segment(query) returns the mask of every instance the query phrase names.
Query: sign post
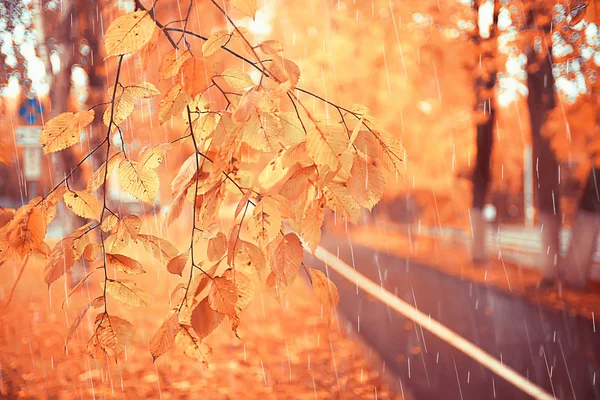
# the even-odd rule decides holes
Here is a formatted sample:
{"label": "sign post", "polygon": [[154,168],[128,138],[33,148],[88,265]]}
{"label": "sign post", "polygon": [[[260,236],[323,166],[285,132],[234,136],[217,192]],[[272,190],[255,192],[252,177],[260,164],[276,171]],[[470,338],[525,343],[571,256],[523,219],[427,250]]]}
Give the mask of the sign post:
{"label": "sign post", "polygon": [[30,199],[35,197],[37,193],[37,182],[41,179],[42,173],[42,151],[40,143],[40,138],[42,126],[38,125],[41,121],[44,110],[40,101],[34,97],[24,99],[19,109],[19,113],[22,125],[16,128],[15,133],[17,145],[23,147],[23,170],[24,178],[28,187],[28,196]]}

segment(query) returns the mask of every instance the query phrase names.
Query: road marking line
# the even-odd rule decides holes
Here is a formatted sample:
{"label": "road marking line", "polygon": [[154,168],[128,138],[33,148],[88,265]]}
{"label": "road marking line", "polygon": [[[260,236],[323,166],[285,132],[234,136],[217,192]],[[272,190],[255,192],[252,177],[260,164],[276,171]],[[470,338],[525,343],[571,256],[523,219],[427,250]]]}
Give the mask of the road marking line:
{"label": "road marking line", "polygon": [[314,253],[315,257],[321,260],[351,282],[355,282],[362,290],[381,301],[401,314],[417,323],[435,335],[480,363],[502,378],[536,399],[543,400],[552,400],[557,399],[537,385],[531,382],[514,370],[502,363],[491,355],[429,316],[424,314],[382,287],[362,275],[336,256],[319,246]]}

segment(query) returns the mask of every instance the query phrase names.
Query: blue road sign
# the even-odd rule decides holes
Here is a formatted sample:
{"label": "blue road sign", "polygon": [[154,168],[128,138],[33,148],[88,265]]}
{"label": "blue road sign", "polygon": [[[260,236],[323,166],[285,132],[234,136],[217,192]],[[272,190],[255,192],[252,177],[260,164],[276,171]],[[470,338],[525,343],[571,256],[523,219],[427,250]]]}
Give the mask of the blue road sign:
{"label": "blue road sign", "polygon": [[21,105],[19,109],[19,114],[27,125],[35,125],[41,123],[41,119],[44,109],[41,103],[38,99],[35,98],[31,99],[25,99]]}

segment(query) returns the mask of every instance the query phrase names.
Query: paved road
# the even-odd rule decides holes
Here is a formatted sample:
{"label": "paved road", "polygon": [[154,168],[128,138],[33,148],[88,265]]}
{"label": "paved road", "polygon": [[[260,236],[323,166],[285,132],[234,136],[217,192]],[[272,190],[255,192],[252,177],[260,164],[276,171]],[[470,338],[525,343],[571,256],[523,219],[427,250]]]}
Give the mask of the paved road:
{"label": "paved road", "polygon": [[[352,245],[345,239],[324,236],[323,246],[373,281],[382,283],[384,287],[504,362],[560,399],[600,400],[600,326],[595,327],[593,321],[573,317],[524,302],[520,299],[485,286],[445,275],[431,268],[370,249]],[[377,350],[395,376],[416,400],[426,399],[461,400],[507,399],[512,400],[531,398],[465,355],[361,291],[357,287],[309,255],[305,260],[310,265],[327,271],[340,290],[340,310],[364,339]]]}

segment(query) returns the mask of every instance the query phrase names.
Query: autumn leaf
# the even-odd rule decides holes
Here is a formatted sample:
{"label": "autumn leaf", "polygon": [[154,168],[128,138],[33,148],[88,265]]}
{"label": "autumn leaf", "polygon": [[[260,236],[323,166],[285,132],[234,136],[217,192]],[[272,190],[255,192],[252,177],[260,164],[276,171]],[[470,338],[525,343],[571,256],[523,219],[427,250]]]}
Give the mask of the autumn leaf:
{"label": "autumn leaf", "polygon": [[251,77],[246,73],[240,69],[236,68],[230,68],[221,73],[220,75],[230,87],[236,90],[245,90],[255,85]]}
{"label": "autumn leaf", "polygon": [[212,281],[208,297],[209,304],[212,309],[220,313],[230,316],[231,318],[235,318],[236,314],[236,310],[235,308],[237,301],[237,294],[234,282],[222,277],[215,277]]}
{"label": "autumn leaf", "polygon": [[172,148],[171,144],[167,143],[163,144],[151,146],[145,149],[141,154],[138,163],[138,168],[151,170],[156,168],[162,163],[165,152]]}
{"label": "autumn leaf", "polygon": [[178,251],[171,243],[164,239],[151,235],[140,234],[138,237],[146,249],[154,258],[160,262],[165,265],[172,259],[178,255]]}
{"label": "autumn leaf", "polygon": [[125,158],[123,152],[118,152],[109,158],[108,164],[104,163],[93,173],[89,181],[88,181],[86,190],[91,193],[95,191],[103,185],[107,176],[111,176],[114,170]]}
{"label": "autumn leaf", "polygon": [[324,196],[325,194],[326,205],[333,211],[348,219],[352,223],[358,223],[361,213],[360,206],[354,199],[345,185],[337,182],[330,182],[323,190]]}
{"label": "autumn leaf", "polygon": [[298,237],[293,233],[288,233],[278,246],[272,259],[272,269],[278,283],[287,286],[291,285],[297,274],[302,262],[304,254],[304,251]]}
{"label": "autumn leaf", "polygon": [[256,13],[258,8],[257,0],[230,0],[231,7],[232,6],[248,16],[252,17],[254,19]]}
{"label": "autumn leaf", "polygon": [[106,260],[108,265],[113,267],[127,274],[132,275],[137,275],[142,274],[146,272],[143,268],[140,262],[129,257],[119,254],[106,254]]}
{"label": "autumn leaf", "polygon": [[220,31],[213,32],[203,44],[202,48],[202,52],[205,57],[209,57],[215,53],[230,40],[230,33],[226,30],[218,30]]}
{"label": "autumn leaf", "polygon": [[96,243],[89,243],[85,248],[83,254],[84,259],[89,262],[94,261],[99,255],[102,250],[102,246],[100,244]]}
{"label": "autumn leaf", "polygon": [[311,200],[304,211],[302,220],[300,224],[300,235],[304,241],[314,253],[321,240],[321,229],[324,222],[324,202],[321,198],[320,200]]}
{"label": "autumn leaf", "polygon": [[146,169],[140,169],[137,163],[129,160],[125,160],[119,165],[118,174],[119,183],[123,189],[138,199],[150,204],[154,204],[159,188],[160,183],[158,174],[155,171]]}
{"label": "autumn leaf", "polygon": [[190,95],[184,89],[181,83],[177,82],[174,86],[170,88],[162,99],[159,106],[159,122],[162,124],[167,121],[170,117],[178,115],[186,106],[191,99]]}
{"label": "autumn leaf", "polygon": [[64,238],[55,245],[44,269],[45,274],[44,281],[49,285],[71,269],[74,264],[77,260],[73,252],[73,238],[71,237]]}
{"label": "autumn leaf", "polygon": [[192,332],[191,328],[181,324],[176,335],[175,340],[176,345],[189,357],[200,361],[207,365],[213,350],[198,339]]}
{"label": "autumn leaf", "polygon": [[239,123],[243,123],[248,121],[253,111],[255,110],[260,99],[260,94],[255,90],[249,90],[243,94],[234,113],[233,112],[232,118],[235,122]]}
{"label": "autumn leaf", "polygon": [[182,51],[178,49],[173,49],[165,56],[162,63],[159,71],[159,75],[161,79],[166,79],[174,76],[178,74],[182,64],[192,56],[189,50]]}
{"label": "autumn leaf", "polygon": [[282,226],[282,217],[279,208],[271,202],[262,200],[257,203],[252,215],[248,222],[248,231],[252,237],[260,247],[265,248],[277,235]]}
{"label": "autumn leaf", "polygon": [[235,310],[238,314],[247,308],[253,300],[255,291],[254,286],[251,280],[245,274],[234,269],[228,269],[223,273],[223,278],[227,279],[234,283],[237,299],[235,306]]}
{"label": "autumn leaf", "polygon": [[181,67],[182,85],[186,93],[192,98],[206,89],[209,84],[212,75],[210,67],[205,63],[204,59],[197,57],[192,57],[184,62]]}
{"label": "autumn leaf", "polygon": [[73,213],[81,217],[99,221],[102,208],[102,206],[98,198],[92,194],[86,191],[67,191],[63,197],[66,205]]}
{"label": "autumn leaf", "polygon": [[228,245],[227,239],[224,233],[218,232],[216,237],[209,240],[207,248],[207,256],[210,261],[215,261],[219,259],[225,255],[227,251]]}
{"label": "autumn leaf", "polygon": [[146,99],[154,97],[160,94],[160,92],[155,85],[149,82],[144,81],[133,85],[126,86],[124,90],[132,97],[138,99]]}
{"label": "autumn leaf", "polygon": [[44,216],[41,209],[31,204],[20,207],[16,212],[10,223],[6,225],[7,241],[14,251],[22,257],[31,252],[41,248],[45,234],[46,225],[44,221]]}
{"label": "autumn leaf", "polygon": [[323,314],[329,319],[332,317],[339,303],[339,295],[337,287],[331,282],[323,272],[309,267],[306,268],[310,275],[312,286],[316,296],[320,303],[323,309]]}
{"label": "autumn leaf", "polygon": [[65,342],[65,348],[85,316],[90,307],[100,308],[104,303],[104,296],[99,296],[90,302],[80,310],[70,327]]}
{"label": "autumn leaf", "polygon": [[110,96],[112,97],[114,91],[114,101],[113,105],[109,105],[106,109],[103,115],[103,122],[107,127],[112,124],[119,125],[127,119],[134,111],[134,99],[131,95],[131,93],[127,91],[121,86],[117,86],[116,91],[113,87],[108,90]]}
{"label": "autumn leaf", "polygon": [[340,135],[331,135],[329,131],[318,127],[308,130],[306,138],[306,147],[309,154],[312,159],[317,166],[327,166],[330,170],[334,170],[338,169],[339,163],[338,159],[345,148],[340,139]]}
{"label": "autumn leaf", "polygon": [[105,313],[101,313],[96,317],[94,333],[88,343],[87,347],[88,353],[92,356],[97,355],[98,350],[102,350],[110,357],[117,358],[132,341],[135,331],[134,326],[128,321],[113,315],[109,315]]}
{"label": "autumn leaf", "polygon": [[283,50],[282,46],[280,42],[276,40],[266,40],[259,44],[259,47],[263,53],[270,55],[275,55],[278,53],[282,52]]}
{"label": "autumn leaf", "polygon": [[214,310],[210,307],[208,299],[204,298],[192,311],[191,316],[191,325],[201,341],[218,327],[224,319],[225,315]]}
{"label": "autumn leaf", "polygon": [[116,299],[124,304],[135,307],[147,306],[147,294],[136,285],[135,282],[128,280],[122,280],[120,281],[108,279],[101,285],[106,287],[106,292]]}
{"label": "autumn leaf", "polygon": [[299,80],[300,74],[300,70],[298,66],[292,61],[288,59],[284,59],[280,57],[274,57],[274,63],[269,70],[274,78],[280,83],[284,83],[287,82],[287,86],[288,90],[293,90],[296,86]]}
{"label": "autumn leaf", "polygon": [[79,142],[81,138],[83,129],[93,121],[94,117],[94,110],[85,110],[76,113],[68,112],[62,113],[45,123],[40,136],[40,141],[44,154],[56,152],[67,148]]}
{"label": "autumn leaf", "polygon": [[120,16],[115,19],[110,25],[105,34],[106,58],[132,53],[139,50],[151,40],[155,26],[156,25],[147,11],[137,11]]}
{"label": "autumn leaf", "polygon": [[350,193],[359,205],[370,210],[377,204],[382,197],[385,189],[385,178],[382,171],[371,163],[356,154],[351,171],[351,177],[348,181],[348,189]]}
{"label": "autumn leaf", "polygon": [[170,312],[150,341],[150,352],[154,361],[159,357],[167,352],[175,342],[175,338],[179,330],[179,324],[177,312]]}
{"label": "autumn leaf", "polygon": [[187,263],[189,256],[189,252],[185,252],[180,254],[170,260],[167,265],[167,269],[170,273],[175,274],[181,276],[184,269]]}

